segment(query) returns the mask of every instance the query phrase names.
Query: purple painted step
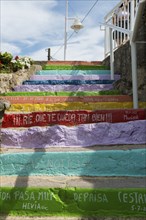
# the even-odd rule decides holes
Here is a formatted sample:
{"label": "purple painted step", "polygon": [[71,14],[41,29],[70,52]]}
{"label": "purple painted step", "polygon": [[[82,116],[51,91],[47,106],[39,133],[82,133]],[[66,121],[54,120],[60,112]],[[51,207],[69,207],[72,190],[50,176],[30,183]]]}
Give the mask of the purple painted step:
{"label": "purple painted step", "polygon": [[33,91],[57,91],[55,92],[60,91],[96,91],[109,90],[113,89],[113,85],[111,84],[106,84],[92,85],[86,84],[88,85],[24,85],[18,86],[13,89],[16,91],[30,91],[28,92]]}
{"label": "purple painted step", "polygon": [[76,126],[70,127],[58,125],[45,127],[34,127],[20,130],[16,129],[2,129],[1,132],[2,141],[1,146],[7,148],[14,147],[23,148],[21,147],[28,148],[35,148],[58,147],[87,147],[97,145],[120,145],[125,144],[123,145],[132,144],[146,144],[145,127],[146,129],[146,120],[139,120],[137,121],[133,121],[125,123],[114,123],[116,124],[108,123],[84,124]]}
{"label": "purple painted step", "polygon": [[[110,75],[108,74],[105,74],[101,75],[34,75],[29,79],[32,80],[57,80],[55,79],[60,80],[106,80],[104,79],[110,80]],[[120,75],[115,75],[115,80],[119,80],[120,79]]]}

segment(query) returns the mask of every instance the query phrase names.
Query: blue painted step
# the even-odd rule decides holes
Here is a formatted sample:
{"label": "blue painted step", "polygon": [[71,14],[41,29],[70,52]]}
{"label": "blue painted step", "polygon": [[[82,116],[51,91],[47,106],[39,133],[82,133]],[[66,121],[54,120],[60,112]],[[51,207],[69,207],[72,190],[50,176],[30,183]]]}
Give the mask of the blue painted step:
{"label": "blue painted step", "polygon": [[69,85],[76,85],[91,84],[111,84],[115,81],[113,80],[27,80],[23,82],[23,85],[66,85],[64,84]]}

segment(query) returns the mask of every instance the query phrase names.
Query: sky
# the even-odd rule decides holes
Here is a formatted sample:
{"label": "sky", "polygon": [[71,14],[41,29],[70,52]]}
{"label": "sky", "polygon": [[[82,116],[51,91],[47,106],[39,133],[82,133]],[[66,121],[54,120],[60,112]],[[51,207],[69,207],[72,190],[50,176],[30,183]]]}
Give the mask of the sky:
{"label": "sky", "polygon": [[[53,60],[64,60],[64,40],[66,0],[0,0],[0,23],[1,21],[0,29],[1,33],[0,46],[0,52],[5,52],[6,51],[12,53],[13,56],[28,56],[35,60],[39,60],[46,61],[48,54],[48,47],[51,51],[51,56]],[[101,23],[103,23],[105,15],[121,0],[99,0],[92,10],[90,10],[97,0],[68,0],[68,23],[67,37],[70,38],[67,43],[66,60],[101,61],[104,59],[104,31],[100,27]],[[83,22],[84,28],[77,33],[74,32],[70,27],[74,21],[69,19],[70,18],[75,18],[77,17],[84,21]]]}

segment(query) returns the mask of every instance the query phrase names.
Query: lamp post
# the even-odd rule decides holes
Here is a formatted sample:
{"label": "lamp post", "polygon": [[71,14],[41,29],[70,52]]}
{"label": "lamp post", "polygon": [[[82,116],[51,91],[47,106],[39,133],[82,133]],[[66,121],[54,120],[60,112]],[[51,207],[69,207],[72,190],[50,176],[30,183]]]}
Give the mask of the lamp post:
{"label": "lamp post", "polygon": [[65,26],[64,41],[64,60],[66,60],[67,43],[67,39],[68,25],[68,20],[74,20],[74,22],[71,26],[72,29],[76,32],[77,32],[84,27],[81,22],[79,18],[72,18],[68,17],[68,0],[66,0],[66,4],[65,19]]}

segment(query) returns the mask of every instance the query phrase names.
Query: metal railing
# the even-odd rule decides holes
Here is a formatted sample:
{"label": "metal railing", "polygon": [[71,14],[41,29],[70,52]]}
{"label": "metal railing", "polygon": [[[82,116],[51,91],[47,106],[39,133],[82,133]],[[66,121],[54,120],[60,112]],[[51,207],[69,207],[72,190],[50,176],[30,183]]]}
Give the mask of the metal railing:
{"label": "metal railing", "polygon": [[[107,26],[105,26],[105,57],[107,57],[110,53],[110,44],[109,40],[110,36],[110,27],[108,27],[108,25],[113,25],[113,27],[115,26],[120,29],[116,30],[112,29],[112,34],[113,38],[112,41],[113,46],[113,50],[115,50],[125,43],[130,39],[130,33],[133,29],[137,11],[139,4],[140,0],[122,0],[105,16],[104,21],[104,22]],[[126,29],[127,31],[127,32],[125,31]]]}
{"label": "metal railing", "polygon": [[[132,80],[133,102],[133,108],[136,109],[138,108],[138,92],[137,71],[137,59],[136,36],[138,31],[138,27],[140,23],[140,21],[143,15],[145,7],[146,7],[146,0],[123,0],[119,2],[119,3],[113,10],[109,12],[107,16],[106,15],[104,24],[105,28],[105,56],[106,58],[109,54],[110,56],[111,79],[114,79],[114,51],[122,45],[127,41],[130,40],[131,54],[131,60]],[[140,42],[142,43],[146,43],[145,40],[144,42]]]}

